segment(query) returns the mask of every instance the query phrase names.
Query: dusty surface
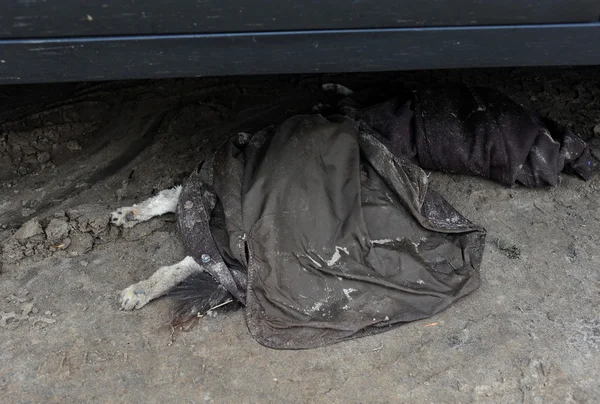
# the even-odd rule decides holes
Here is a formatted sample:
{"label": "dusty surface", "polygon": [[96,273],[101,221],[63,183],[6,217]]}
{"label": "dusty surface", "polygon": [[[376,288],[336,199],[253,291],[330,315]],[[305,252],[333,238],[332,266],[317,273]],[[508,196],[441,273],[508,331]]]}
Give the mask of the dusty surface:
{"label": "dusty surface", "polygon": [[312,351],[275,351],[262,347],[249,336],[240,310],[202,319],[191,331],[171,335],[171,330],[161,326],[167,318],[168,302],[157,301],[136,312],[119,312],[116,299],[119,290],[151,274],[158,266],[174,263],[184,256],[170,215],[125,230],[113,228],[108,223],[110,210],[143,199],[183,178],[231,132],[254,130],[298,112],[310,112],[313,104],[332,102],[317,90],[323,81],[334,81],[358,87],[396,77],[409,86],[439,81],[464,81],[498,87],[522,103],[565,122],[571,122],[594,147],[600,143],[600,99],[600,69],[467,71],[326,77],[280,77],[275,79],[179,80],[92,85],[70,85],[0,89],[0,243],[2,247],[0,289],[0,402],[256,402],[293,403],[316,402],[373,403],[402,402],[600,402],[600,175],[587,183],[566,175],[559,187],[549,190],[508,189],[481,179],[431,174],[432,185],[469,218],[485,226],[489,232],[482,269],[482,287],[476,292],[430,320],[412,323],[380,335]]}

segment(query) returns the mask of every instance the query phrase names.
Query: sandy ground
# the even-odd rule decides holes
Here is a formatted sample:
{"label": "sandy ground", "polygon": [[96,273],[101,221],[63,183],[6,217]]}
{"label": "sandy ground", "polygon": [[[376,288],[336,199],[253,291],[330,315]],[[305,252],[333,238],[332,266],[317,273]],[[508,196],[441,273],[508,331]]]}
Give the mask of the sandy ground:
{"label": "sandy ground", "polygon": [[262,347],[249,336],[240,310],[203,319],[188,332],[174,332],[165,326],[169,304],[161,299],[136,312],[118,311],[117,293],[128,285],[148,276],[159,266],[174,263],[184,256],[174,226],[174,217],[167,215],[129,229],[116,229],[108,224],[110,210],[142,200],[182,179],[230,133],[255,130],[299,112],[310,112],[314,103],[332,103],[331,97],[318,91],[322,82],[335,81],[355,88],[375,85],[390,89],[389,80],[396,79],[410,87],[440,81],[464,81],[500,88],[518,101],[576,127],[600,155],[600,121],[600,68],[428,72],[369,75],[183,80],[0,88],[0,243],[2,247],[0,283],[0,403],[96,402],[339,403],[600,402],[600,175],[588,182],[564,175],[561,186],[548,190],[509,189],[485,180],[432,173],[432,185],[470,219],[488,228],[481,289],[432,319],[406,325],[385,333],[321,349],[305,351],[276,351]]}

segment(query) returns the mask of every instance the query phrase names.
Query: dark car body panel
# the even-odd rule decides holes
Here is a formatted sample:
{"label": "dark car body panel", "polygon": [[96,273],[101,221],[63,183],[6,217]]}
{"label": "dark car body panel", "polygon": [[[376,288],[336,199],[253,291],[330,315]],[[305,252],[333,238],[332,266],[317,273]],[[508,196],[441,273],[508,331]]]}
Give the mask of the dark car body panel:
{"label": "dark car body panel", "polygon": [[600,2],[596,0],[563,0],[541,1],[501,0],[341,1],[241,1],[230,2],[207,0],[88,1],[13,0],[0,3],[0,84],[69,81],[226,75],[364,71],[474,67],[573,65],[600,64]]}

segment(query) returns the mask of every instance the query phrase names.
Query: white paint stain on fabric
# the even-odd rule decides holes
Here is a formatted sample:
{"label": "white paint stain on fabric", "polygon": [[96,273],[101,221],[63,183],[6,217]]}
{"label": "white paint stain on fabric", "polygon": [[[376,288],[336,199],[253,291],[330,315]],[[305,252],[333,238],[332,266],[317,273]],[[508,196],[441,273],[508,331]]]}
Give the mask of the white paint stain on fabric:
{"label": "white paint stain on fabric", "polygon": [[[395,239],[379,239],[371,240],[371,243],[375,245],[382,245],[389,244],[395,242],[400,242],[405,239],[401,238],[397,238]],[[415,248],[417,250],[421,243],[427,240],[425,237],[421,237],[419,243],[412,242],[411,240],[407,240],[412,243]],[[456,220],[459,220],[458,216],[457,218],[456,216]],[[446,219],[449,220],[451,219]]]}
{"label": "white paint stain on fabric", "polygon": [[377,239],[375,240],[371,240],[371,243],[374,244],[387,244],[391,243],[395,241],[398,241],[398,239]]}
{"label": "white paint stain on fabric", "polygon": [[348,300],[352,300],[351,296],[349,295],[353,292],[356,292],[357,290],[353,288],[346,288],[348,289],[343,289],[343,292],[346,297]]}
{"label": "white paint stain on fabric", "polygon": [[344,252],[347,255],[349,255],[349,252],[347,248],[336,246],[336,249],[330,260],[326,261],[327,265],[330,266],[334,265],[336,263],[340,260],[341,256],[340,251]]}

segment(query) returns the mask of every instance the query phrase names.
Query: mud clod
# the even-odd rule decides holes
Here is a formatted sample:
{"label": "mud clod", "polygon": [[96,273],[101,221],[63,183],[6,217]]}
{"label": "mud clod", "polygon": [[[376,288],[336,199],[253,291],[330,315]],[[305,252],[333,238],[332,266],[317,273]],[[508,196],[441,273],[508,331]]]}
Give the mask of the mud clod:
{"label": "mud clod", "polygon": [[48,225],[45,230],[46,235],[49,241],[54,242],[64,240],[68,236],[69,232],[69,224],[65,221],[57,218],[53,218]]}
{"label": "mud clod", "polygon": [[24,240],[39,234],[43,234],[43,230],[38,218],[33,218],[27,222],[15,233],[13,237],[18,240]]}

